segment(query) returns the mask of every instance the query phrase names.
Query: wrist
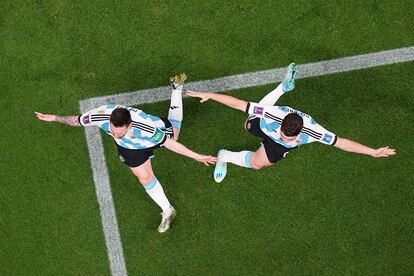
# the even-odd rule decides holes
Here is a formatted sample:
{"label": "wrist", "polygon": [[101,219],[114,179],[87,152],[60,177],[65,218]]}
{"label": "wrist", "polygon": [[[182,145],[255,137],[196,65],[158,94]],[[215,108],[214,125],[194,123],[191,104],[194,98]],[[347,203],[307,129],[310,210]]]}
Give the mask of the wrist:
{"label": "wrist", "polygon": [[195,153],[193,157],[193,159],[197,161],[201,159],[202,157],[202,155],[197,153]]}

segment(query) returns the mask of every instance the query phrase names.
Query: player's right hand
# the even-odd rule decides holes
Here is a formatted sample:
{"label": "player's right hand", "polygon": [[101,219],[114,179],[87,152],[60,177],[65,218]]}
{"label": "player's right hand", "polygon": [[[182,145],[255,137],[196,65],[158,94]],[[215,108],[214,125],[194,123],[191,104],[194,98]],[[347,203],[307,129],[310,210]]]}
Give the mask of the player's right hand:
{"label": "player's right hand", "polygon": [[197,97],[201,99],[200,102],[201,103],[208,101],[210,99],[209,95],[210,93],[201,92],[197,92],[189,90],[187,90],[186,94],[191,97]]}
{"label": "player's right hand", "polygon": [[56,115],[49,114],[45,114],[38,112],[34,112],[36,116],[39,120],[51,122],[54,121],[56,121]]}

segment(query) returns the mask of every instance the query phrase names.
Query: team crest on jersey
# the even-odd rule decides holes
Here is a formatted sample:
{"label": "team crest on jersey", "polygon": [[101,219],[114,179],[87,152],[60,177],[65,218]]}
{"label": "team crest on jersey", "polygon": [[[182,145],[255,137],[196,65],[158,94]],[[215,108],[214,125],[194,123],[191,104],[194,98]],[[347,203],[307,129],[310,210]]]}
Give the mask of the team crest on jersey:
{"label": "team crest on jersey", "polygon": [[88,116],[83,117],[83,124],[89,124],[90,122],[90,115],[86,115]]}
{"label": "team crest on jersey", "polygon": [[258,115],[263,115],[263,107],[255,106],[253,112],[253,114]]}
{"label": "team crest on jersey", "polygon": [[326,142],[326,143],[330,143],[332,140],[332,136],[328,134],[325,134],[322,140]]}

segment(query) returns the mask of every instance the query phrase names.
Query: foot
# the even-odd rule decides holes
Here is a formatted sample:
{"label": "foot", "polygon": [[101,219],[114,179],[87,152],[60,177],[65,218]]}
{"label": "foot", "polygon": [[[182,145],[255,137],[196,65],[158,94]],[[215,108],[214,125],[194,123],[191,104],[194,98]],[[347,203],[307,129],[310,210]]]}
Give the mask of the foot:
{"label": "foot", "polygon": [[158,232],[161,233],[165,233],[170,227],[170,225],[171,221],[175,219],[176,215],[176,211],[174,207],[172,206],[170,206],[170,212],[167,212],[165,215],[165,211],[161,213],[162,219],[160,224],[158,228]]}
{"label": "foot", "polygon": [[223,162],[222,159],[223,154],[227,151],[224,149],[220,149],[217,156],[218,157],[217,164],[216,162],[214,173],[214,180],[218,183],[222,182],[224,179],[227,173],[227,162]]}
{"label": "foot", "polygon": [[283,90],[284,92],[288,92],[294,89],[295,85],[295,80],[298,70],[297,66],[295,63],[291,63],[288,67],[288,71],[285,76],[283,82]]}
{"label": "foot", "polygon": [[170,77],[170,84],[172,85],[173,89],[182,88],[184,83],[187,78],[186,74],[185,73],[181,73],[181,74],[176,75],[172,77]]}

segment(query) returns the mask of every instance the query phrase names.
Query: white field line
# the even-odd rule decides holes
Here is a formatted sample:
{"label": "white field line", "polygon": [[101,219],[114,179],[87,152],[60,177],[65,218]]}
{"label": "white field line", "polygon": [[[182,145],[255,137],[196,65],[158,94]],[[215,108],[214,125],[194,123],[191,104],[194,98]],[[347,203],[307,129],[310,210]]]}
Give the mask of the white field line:
{"label": "white field line", "polygon": [[[299,65],[299,72],[297,78],[306,78],[356,70],[410,61],[414,61],[414,46],[403,48],[349,57]],[[283,79],[287,66],[285,67],[267,70],[230,76],[209,80],[199,81],[187,83],[185,87],[200,91],[211,91],[220,92],[264,85],[279,82]],[[104,104],[113,103],[124,105],[136,105],[146,103],[151,103],[170,99],[170,86],[161,87],[141,90],[87,99],[80,102],[81,106],[87,110],[91,109]]]}
{"label": "white field line", "polygon": [[[99,128],[85,128],[86,137],[98,202],[100,207],[101,216],[112,276],[127,275],[126,265],[123,252],[110,185],[102,141]],[[297,78],[306,78],[356,70],[403,62],[414,61],[414,46],[355,56],[299,65],[299,73]],[[220,92],[258,86],[279,82],[282,80],[286,71],[286,67],[224,77],[211,80],[200,81],[187,83],[186,86],[192,89],[202,91],[213,91]],[[80,111],[83,113],[91,109],[104,104],[113,103],[131,106],[146,103],[151,103],[170,99],[170,86],[161,87],[87,99],[80,101]]]}

